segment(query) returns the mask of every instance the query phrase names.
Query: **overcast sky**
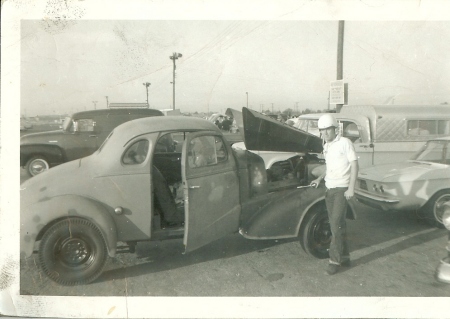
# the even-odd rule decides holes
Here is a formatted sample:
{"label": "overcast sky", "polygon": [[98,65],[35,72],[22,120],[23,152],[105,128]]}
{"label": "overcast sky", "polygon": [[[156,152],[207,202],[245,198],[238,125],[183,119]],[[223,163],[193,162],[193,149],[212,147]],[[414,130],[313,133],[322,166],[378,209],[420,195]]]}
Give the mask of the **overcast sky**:
{"label": "overcast sky", "polygon": [[[72,112],[95,108],[106,108],[106,95],[110,102],[146,102],[146,89],[142,82],[150,82],[149,101],[152,108],[172,108],[172,86],[173,64],[169,57],[175,52],[183,54],[176,62],[176,107],[183,112],[224,111],[227,107],[240,108],[248,103],[252,109],[283,110],[287,108],[327,109],[330,82],[336,80],[338,21],[157,21],[83,20],[65,24],[63,28],[41,20],[22,21],[21,38],[21,114],[28,116]],[[450,101],[450,22],[428,21],[417,22],[345,21],[344,42],[344,79],[349,85],[349,104],[438,104]]]}

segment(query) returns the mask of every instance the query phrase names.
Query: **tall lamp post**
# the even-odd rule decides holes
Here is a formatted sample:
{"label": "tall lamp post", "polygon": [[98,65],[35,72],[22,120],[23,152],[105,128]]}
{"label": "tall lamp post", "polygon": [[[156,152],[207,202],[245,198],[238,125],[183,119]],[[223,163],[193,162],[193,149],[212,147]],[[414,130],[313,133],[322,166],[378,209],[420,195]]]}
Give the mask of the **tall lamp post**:
{"label": "tall lamp post", "polygon": [[173,87],[173,110],[175,110],[175,75],[176,65],[175,60],[183,56],[181,55],[183,54],[174,52],[172,56],[168,57],[172,60],[173,60],[173,83],[172,81]]}
{"label": "tall lamp post", "polygon": [[147,105],[149,107],[148,93],[148,89],[151,84],[152,83],[146,82],[142,84],[146,87]]}

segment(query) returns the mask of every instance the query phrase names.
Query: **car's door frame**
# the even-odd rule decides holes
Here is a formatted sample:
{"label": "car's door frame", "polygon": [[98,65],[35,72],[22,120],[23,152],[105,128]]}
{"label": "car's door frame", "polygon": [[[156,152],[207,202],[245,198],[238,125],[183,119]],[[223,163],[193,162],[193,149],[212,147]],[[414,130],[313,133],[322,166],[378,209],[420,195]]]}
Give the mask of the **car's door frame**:
{"label": "car's door frame", "polygon": [[[233,155],[231,148],[220,132],[214,131],[202,131],[188,134],[184,143],[182,153],[182,176],[185,206],[185,226],[184,243],[186,252],[194,250],[231,233],[238,231],[239,227],[239,221],[241,209],[239,191],[239,181],[237,169],[237,164]],[[190,168],[188,162],[188,151],[193,139],[201,136],[213,136],[221,139],[227,153],[227,157],[225,161],[212,165],[202,167]]]}

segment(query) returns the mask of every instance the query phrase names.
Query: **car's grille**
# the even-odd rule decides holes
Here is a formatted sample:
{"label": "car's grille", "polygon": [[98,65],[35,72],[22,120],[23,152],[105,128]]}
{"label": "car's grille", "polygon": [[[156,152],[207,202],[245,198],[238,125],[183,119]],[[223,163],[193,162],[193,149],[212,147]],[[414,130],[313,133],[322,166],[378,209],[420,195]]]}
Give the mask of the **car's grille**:
{"label": "car's grille", "polygon": [[359,185],[360,189],[368,191],[366,190],[368,190],[366,181],[361,179],[359,181]]}

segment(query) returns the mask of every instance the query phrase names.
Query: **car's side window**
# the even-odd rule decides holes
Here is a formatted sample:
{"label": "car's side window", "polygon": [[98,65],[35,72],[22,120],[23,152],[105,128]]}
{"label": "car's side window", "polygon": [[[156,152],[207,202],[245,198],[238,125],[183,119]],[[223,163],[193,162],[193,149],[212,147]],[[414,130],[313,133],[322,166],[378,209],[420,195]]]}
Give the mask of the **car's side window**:
{"label": "car's side window", "polygon": [[343,125],[343,136],[350,139],[352,142],[356,143],[361,142],[360,138],[360,134],[358,129],[357,124],[354,123],[349,121],[342,121]]}
{"label": "car's side window", "polygon": [[176,151],[176,146],[177,142],[173,139],[172,133],[168,133],[163,135],[158,139],[158,140],[155,147],[155,153],[172,153]]}
{"label": "car's side window", "polygon": [[226,161],[228,157],[227,151],[224,142],[221,137],[215,136],[202,136],[192,139],[188,147],[188,164],[190,168],[194,168],[207,166],[214,165]]}
{"label": "car's side window", "polygon": [[94,131],[95,123],[93,119],[79,119],[74,121],[74,131],[83,132],[92,132]]}
{"label": "car's side window", "polygon": [[149,146],[149,141],[147,140],[139,140],[127,148],[122,158],[122,163],[126,165],[133,165],[140,164],[144,162],[148,154]]}

